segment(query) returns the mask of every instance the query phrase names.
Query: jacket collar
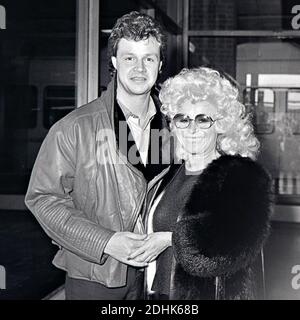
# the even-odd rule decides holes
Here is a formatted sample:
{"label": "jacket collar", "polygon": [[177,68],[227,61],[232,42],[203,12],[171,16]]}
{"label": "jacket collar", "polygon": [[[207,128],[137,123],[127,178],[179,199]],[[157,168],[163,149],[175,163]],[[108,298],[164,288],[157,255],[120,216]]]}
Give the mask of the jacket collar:
{"label": "jacket collar", "polygon": [[114,120],[113,122],[114,114],[114,105],[116,94],[116,75],[114,74],[111,80],[108,84],[107,86],[107,90],[102,93],[101,97],[104,104],[104,106],[108,114],[109,118],[111,122],[112,127],[114,130]]}
{"label": "jacket collar", "polygon": [[[113,127],[114,129],[114,122],[113,124],[114,114],[114,106],[116,99],[117,80],[116,71],[113,75],[111,80],[107,86],[107,90],[102,94],[102,98],[104,102],[107,111],[110,119],[112,121]],[[156,88],[154,86],[151,91],[151,96],[153,100],[157,113],[161,113],[160,112],[161,103],[158,97],[158,93]],[[167,124],[165,119],[163,118],[162,122],[162,126],[163,128],[167,127]]]}
{"label": "jacket collar", "polygon": [[[117,77],[115,72],[112,78],[107,87],[107,90],[102,94],[101,98],[103,102],[109,118],[112,130],[116,133],[115,122],[116,99],[117,81]],[[151,125],[151,129],[159,129],[167,128],[167,122],[165,117],[161,116],[160,108],[161,104],[157,95],[157,88],[153,87],[151,94],[155,107],[157,111],[152,120]],[[132,169],[141,176],[144,175],[130,164],[126,164]],[[171,155],[165,155],[169,157],[171,162],[174,156],[172,150],[173,152],[173,148],[171,145]],[[119,151],[117,146],[117,148],[117,154]],[[166,165],[161,168],[162,170]],[[118,139],[118,136],[115,137]],[[150,147],[149,150],[150,153]]]}

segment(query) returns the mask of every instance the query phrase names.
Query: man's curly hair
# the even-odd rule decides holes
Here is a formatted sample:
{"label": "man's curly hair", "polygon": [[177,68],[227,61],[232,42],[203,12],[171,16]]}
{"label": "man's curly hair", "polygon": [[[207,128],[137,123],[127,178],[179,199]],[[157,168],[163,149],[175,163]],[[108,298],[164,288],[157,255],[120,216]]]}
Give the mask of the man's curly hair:
{"label": "man's curly hair", "polygon": [[160,45],[160,59],[164,64],[165,57],[166,41],[164,33],[159,23],[151,17],[145,14],[140,13],[136,11],[132,11],[118,19],[112,31],[108,40],[108,49],[109,69],[112,75],[114,68],[111,61],[111,56],[116,56],[117,52],[118,46],[119,41],[123,38],[130,40],[138,41],[147,39],[151,36],[157,40]]}

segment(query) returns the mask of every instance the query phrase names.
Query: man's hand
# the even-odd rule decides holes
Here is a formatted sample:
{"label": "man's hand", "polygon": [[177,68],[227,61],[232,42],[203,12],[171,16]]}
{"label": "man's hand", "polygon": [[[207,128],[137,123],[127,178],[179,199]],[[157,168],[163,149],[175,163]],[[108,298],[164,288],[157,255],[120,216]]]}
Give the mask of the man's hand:
{"label": "man's hand", "polygon": [[144,244],[144,245],[139,248],[129,256],[129,259],[138,263],[148,263],[155,260],[159,254],[165,250],[168,247],[172,245],[172,232],[156,232],[148,235]]}
{"label": "man's hand", "polygon": [[116,232],[111,238],[108,242],[103,252],[123,263],[136,267],[145,267],[148,263],[143,261],[139,261],[129,260],[129,256],[144,244],[144,241],[148,234],[140,235],[142,234],[137,234],[130,232]]}

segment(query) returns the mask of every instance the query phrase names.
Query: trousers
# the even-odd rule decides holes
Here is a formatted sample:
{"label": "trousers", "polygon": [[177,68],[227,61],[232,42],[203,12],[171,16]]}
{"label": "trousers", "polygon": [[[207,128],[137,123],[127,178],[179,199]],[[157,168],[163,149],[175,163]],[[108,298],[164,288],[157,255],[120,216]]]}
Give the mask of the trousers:
{"label": "trousers", "polygon": [[66,300],[142,300],[144,296],[143,288],[144,280],[144,273],[138,269],[130,266],[128,266],[127,277],[127,281],[125,286],[116,288],[109,288],[99,283],[80,279],[70,278],[67,274],[66,277],[65,286]]}

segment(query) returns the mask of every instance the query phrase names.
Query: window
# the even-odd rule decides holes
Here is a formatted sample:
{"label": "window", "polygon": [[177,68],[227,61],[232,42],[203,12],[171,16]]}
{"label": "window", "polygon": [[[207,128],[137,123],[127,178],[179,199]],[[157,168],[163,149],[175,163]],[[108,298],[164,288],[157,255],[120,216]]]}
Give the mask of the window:
{"label": "window", "polygon": [[287,111],[291,119],[292,123],[292,130],[293,134],[300,134],[300,89],[298,90],[290,90],[287,94]]}
{"label": "window", "polygon": [[243,102],[249,111],[253,113],[254,117],[254,121],[255,130],[257,134],[270,134],[274,132],[274,115],[275,110],[274,97],[274,90],[267,88],[245,88],[243,96]]}
{"label": "window", "polygon": [[38,109],[37,104],[37,88],[33,86],[27,85],[9,85],[5,87],[4,94],[5,122],[5,127],[9,129],[15,128],[22,129],[32,128],[36,127],[37,121],[37,113]]}
{"label": "window", "polygon": [[258,36],[259,32],[251,31],[251,37],[242,32],[220,31],[198,30],[190,32],[187,59],[187,67],[196,67],[200,65],[206,65],[231,75],[240,84],[241,99],[252,115],[254,128],[261,145],[258,160],[269,172],[273,179],[277,202],[281,204],[300,204],[300,198],[300,76],[300,52],[297,39],[282,39],[278,37]]}
{"label": "window", "polygon": [[49,86],[45,88],[44,95],[44,124],[45,128],[49,128],[57,121],[66,115],[75,108],[75,86]]}

